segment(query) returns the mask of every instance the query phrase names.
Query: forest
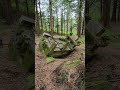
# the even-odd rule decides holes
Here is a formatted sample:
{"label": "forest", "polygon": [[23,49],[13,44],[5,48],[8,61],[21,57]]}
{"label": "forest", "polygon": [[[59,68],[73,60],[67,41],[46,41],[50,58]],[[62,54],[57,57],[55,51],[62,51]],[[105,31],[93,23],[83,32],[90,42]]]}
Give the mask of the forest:
{"label": "forest", "polygon": [[120,90],[120,68],[120,61],[119,63],[120,55],[120,8],[120,0],[0,0],[0,68],[0,89],[3,90],[86,90],[84,89],[93,90]]}
{"label": "forest", "polygon": [[85,63],[85,17],[85,1],[83,0],[36,0],[35,7],[35,19],[36,30],[35,35],[35,40],[36,44],[35,49],[35,86],[36,90],[61,90],[68,90],[72,89],[79,90],[84,90],[85,86],[84,78],[84,74],[85,68],[84,69]]}
{"label": "forest", "polygon": [[35,67],[34,54],[34,29],[35,25],[34,21],[35,17],[35,4],[34,6],[35,1],[33,0],[0,0],[0,68],[1,66],[0,71],[0,89],[3,90],[34,90],[35,83],[34,85],[35,79],[34,81],[35,76],[34,72]]}
{"label": "forest", "polygon": [[85,9],[85,17],[86,23],[85,28],[86,26],[85,41],[85,71],[86,69],[85,76],[85,84],[86,82],[85,88],[89,90],[115,90],[113,89],[118,90],[120,89],[119,84],[119,79],[120,73],[119,75],[120,70],[119,63],[120,65],[119,58],[120,58],[118,52],[119,54],[120,48],[119,49],[120,43],[120,34],[119,36],[120,30],[120,19],[119,21],[120,15],[120,0],[86,0]]}

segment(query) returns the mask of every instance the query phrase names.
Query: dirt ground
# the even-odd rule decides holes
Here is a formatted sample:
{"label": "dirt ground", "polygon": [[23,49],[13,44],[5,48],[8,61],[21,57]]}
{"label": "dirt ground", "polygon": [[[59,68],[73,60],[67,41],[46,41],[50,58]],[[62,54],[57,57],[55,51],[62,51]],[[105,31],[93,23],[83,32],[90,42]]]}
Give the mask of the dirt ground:
{"label": "dirt ground", "polygon": [[[75,82],[70,78],[68,81],[70,82],[66,84],[66,83],[62,84],[55,82],[60,80],[55,79],[58,77],[58,73],[57,75],[56,72],[60,72],[61,69],[65,70],[67,70],[68,73],[73,73],[71,74],[75,73],[73,74],[77,73],[77,70],[85,69],[84,66],[85,60],[83,59],[85,59],[83,55],[81,54],[84,53],[85,49],[84,47],[86,46],[82,45],[81,45],[75,48],[77,49],[68,56],[63,59],[56,59],[55,61],[48,64],[45,63],[46,60],[45,59],[46,57],[42,54],[40,52],[38,47],[39,41],[39,39],[36,39],[35,55],[35,90],[73,90],[74,86],[71,85],[73,85],[72,82]],[[77,69],[75,68],[67,69],[65,68],[63,69],[63,66],[66,61],[70,61],[72,60],[79,59],[79,61],[81,57],[81,62],[79,67]],[[80,88],[76,89],[74,90],[80,90]]]}
{"label": "dirt ground", "polygon": [[[107,47],[103,48],[99,48],[97,51],[96,49],[97,57],[92,60],[92,61],[87,64],[86,65],[86,89],[89,90],[120,90],[120,37],[118,36],[117,38],[111,37],[110,43]],[[111,24],[112,28],[108,30],[108,35],[113,36],[111,35],[115,35],[115,36],[120,33],[120,24]]]}
{"label": "dirt ground", "polygon": [[11,36],[11,32],[13,28],[11,26],[7,25],[2,22],[0,22],[0,31],[1,29],[0,34],[0,38],[2,38],[4,46],[2,47],[4,48],[0,47],[0,90],[24,90],[26,89],[26,85],[27,83],[25,79],[25,72],[19,67],[12,62],[9,56],[8,44],[10,40]]}

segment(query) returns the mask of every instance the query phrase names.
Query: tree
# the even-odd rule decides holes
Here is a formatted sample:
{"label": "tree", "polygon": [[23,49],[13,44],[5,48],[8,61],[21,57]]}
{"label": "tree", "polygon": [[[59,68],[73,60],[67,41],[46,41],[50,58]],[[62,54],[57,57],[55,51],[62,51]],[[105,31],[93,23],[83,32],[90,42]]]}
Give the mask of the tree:
{"label": "tree", "polygon": [[118,23],[120,20],[120,0],[118,2],[118,17],[117,15],[118,19]]}
{"label": "tree", "polygon": [[13,16],[12,11],[11,0],[0,0],[0,3],[2,7],[3,15],[5,18],[8,24],[11,24],[13,21]]}
{"label": "tree", "polygon": [[85,14],[88,14],[89,16],[89,0],[85,0]]}
{"label": "tree", "polygon": [[16,11],[19,12],[19,0],[15,0],[16,7]]}
{"label": "tree", "polygon": [[37,0],[35,0],[35,8],[36,12],[35,16],[36,14],[35,18],[36,17],[35,21],[36,19],[35,23],[36,27],[36,31],[39,36],[41,34],[39,21],[38,8]]}
{"label": "tree", "polygon": [[39,11],[40,15],[40,19],[41,27],[40,25],[41,29],[39,30],[43,31],[43,24],[42,15],[43,17],[40,4],[40,0],[39,1],[39,7],[40,13]]}
{"label": "tree", "polygon": [[113,0],[113,9],[111,21],[112,21],[116,22],[116,18],[117,8],[117,0]]}
{"label": "tree", "polygon": [[109,26],[110,20],[110,12],[111,4],[111,0],[104,0],[103,3],[103,23],[104,27],[105,27]]}
{"label": "tree", "polygon": [[26,8],[27,14],[29,17],[29,9],[28,4],[28,0],[26,0]]}
{"label": "tree", "polygon": [[49,0],[49,4],[50,14],[50,29],[52,35],[53,33],[53,23],[52,10],[52,0]]}

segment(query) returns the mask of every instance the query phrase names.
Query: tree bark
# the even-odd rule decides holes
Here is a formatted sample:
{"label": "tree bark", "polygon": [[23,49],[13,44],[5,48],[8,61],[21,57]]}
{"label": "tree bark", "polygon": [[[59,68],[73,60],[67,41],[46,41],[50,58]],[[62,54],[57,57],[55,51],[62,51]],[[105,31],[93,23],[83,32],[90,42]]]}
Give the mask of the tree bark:
{"label": "tree bark", "polygon": [[119,0],[118,5],[118,17],[117,15],[118,19],[118,23],[120,20],[120,0]]}
{"label": "tree bark", "polygon": [[49,0],[49,4],[50,14],[50,29],[52,35],[53,33],[53,24],[52,11],[52,0]]}
{"label": "tree bark", "polygon": [[40,28],[41,26],[41,31],[43,31],[43,25],[42,14],[40,3],[40,0],[39,0],[39,4],[40,16],[40,21],[41,25]]}
{"label": "tree bark", "polygon": [[61,10],[61,34],[63,34],[63,10]]}
{"label": "tree bark", "polygon": [[3,11],[3,15],[7,22],[9,24],[13,23],[13,15],[12,11],[11,0],[0,0],[0,3],[2,7]]}
{"label": "tree bark", "polygon": [[28,0],[26,0],[26,8],[27,14],[29,17],[29,11]]}
{"label": "tree bark", "polygon": [[38,9],[37,4],[37,0],[35,0],[35,5],[36,9],[35,7],[36,12],[35,16],[36,14],[35,19],[36,17],[35,21],[36,19],[35,23],[37,24],[35,24],[37,35],[38,33],[38,36],[41,34],[39,21]]}
{"label": "tree bark", "polygon": [[113,9],[111,21],[116,22],[116,18],[117,10],[117,0],[113,0]]}
{"label": "tree bark", "polygon": [[16,11],[19,12],[19,0],[15,0],[16,6]]}
{"label": "tree bark", "polygon": [[103,23],[104,27],[105,27],[109,26],[110,20],[110,12],[111,4],[111,0],[104,0],[103,5]]}
{"label": "tree bark", "polygon": [[88,15],[89,15],[89,0],[85,0],[85,14]]}

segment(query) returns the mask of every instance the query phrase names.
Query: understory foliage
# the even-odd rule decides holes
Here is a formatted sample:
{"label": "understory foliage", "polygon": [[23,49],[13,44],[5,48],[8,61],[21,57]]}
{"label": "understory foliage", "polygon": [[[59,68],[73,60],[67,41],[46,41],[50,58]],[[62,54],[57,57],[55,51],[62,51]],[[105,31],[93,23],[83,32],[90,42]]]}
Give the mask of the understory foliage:
{"label": "understory foliage", "polygon": [[[55,76],[53,79],[53,81],[56,86],[60,86],[64,85],[65,88],[68,89],[83,90],[85,89],[84,85],[85,87],[85,80],[84,82],[85,78],[85,74],[83,69],[82,71],[79,67],[80,66],[73,67],[69,67],[69,69],[65,68],[64,69],[62,65],[61,67],[57,68],[54,72]],[[73,70],[74,70],[74,72],[70,72]]]}
{"label": "understory foliage", "polygon": [[[10,55],[13,61],[14,61],[19,65],[22,67],[24,67],[26,70],[31,71],[32,68],[33,69],[35,69],[31,67],[34,67],[34,42],[33,44],[34,40],[34,36],[33,31],[28,29],[24,27],[20,27],[15,34],[11,40],[9,46],[9,50],[11,55]],[[32,73],[33,71],[35,70],[32,70]]]}

